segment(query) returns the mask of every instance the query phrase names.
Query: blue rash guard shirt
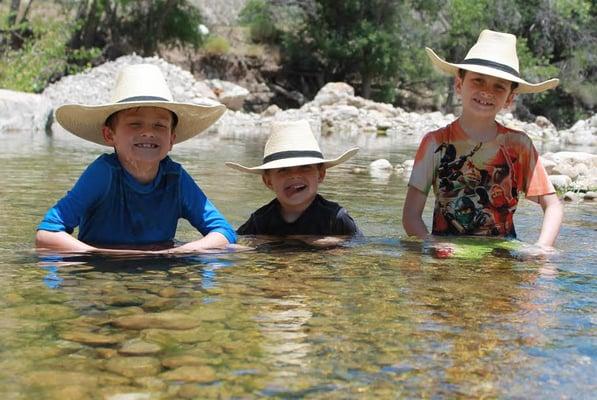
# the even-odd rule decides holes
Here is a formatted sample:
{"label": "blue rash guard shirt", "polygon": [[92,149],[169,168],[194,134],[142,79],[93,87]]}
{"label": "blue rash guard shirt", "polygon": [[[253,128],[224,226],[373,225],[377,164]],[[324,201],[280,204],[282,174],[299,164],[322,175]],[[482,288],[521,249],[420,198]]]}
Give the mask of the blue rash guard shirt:
{"label": "blue rash guard shirt", "polygon": [[230,243],[236,243],[236,235],[234,230],[181,165],[166,157],[160,163],[158,173],[152,182],[145,184],[140,183],[122,167],[115,154],[103,154],[88,166],[72,189],[48,211],[36,229],[55,232],[64,231],[71,234],[75,227],[79,226],[78,239],[89,244],[102,246],[143,245],[173,243],[179,217],[186,219],[204,236],[211,232],[218,232],[225,236]]}

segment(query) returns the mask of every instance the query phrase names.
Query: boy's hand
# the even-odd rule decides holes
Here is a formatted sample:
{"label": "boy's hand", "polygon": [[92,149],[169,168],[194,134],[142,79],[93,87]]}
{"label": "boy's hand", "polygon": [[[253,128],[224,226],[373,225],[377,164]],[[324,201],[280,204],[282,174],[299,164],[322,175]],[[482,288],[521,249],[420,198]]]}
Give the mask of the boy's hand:
{"label": "boy's hand", "polygon": [[433,257],[441,259],[448,258],[452,257],[455,254],[456,248],[454,244],[447,242],[439,242],[431,245],[429,248]]}
{"label": "boy's hand", "polygon": [[537,243],[533,244],[527,244],[511,253],[513,257],[517,259],[522,261],[537,260],[545,260],[549,259],[553,255],[558,253],[558,250],[550,246],[547,246]]}
{"label": "boy's hand", "polygon": [[156,251],[150,252],[153,254],[183,254],[206,253],[220,253],[232,251],[236,252],[243,251],[247,251],[254,250],[254,248],[237,244],[229,244],[223,247],[213,248],[207,248],[199,246],[188,246],[187,245]]}
{"label": "boy's hand", "polygon": [[512,256],[518,259],[523,261],[532,260],[545,260],[559,252],[553,247],[536,243],[532,245],[527,245],[517,250],[512,252]]}
{"label": "boy's hand", "polygon": [[319,248],[326,248],[337,247],[345,241],[345,238],[334,236],[321,236],[295,235],[286,237],[289,239],[294,239],[299,240],[303,242],[308,245]]}

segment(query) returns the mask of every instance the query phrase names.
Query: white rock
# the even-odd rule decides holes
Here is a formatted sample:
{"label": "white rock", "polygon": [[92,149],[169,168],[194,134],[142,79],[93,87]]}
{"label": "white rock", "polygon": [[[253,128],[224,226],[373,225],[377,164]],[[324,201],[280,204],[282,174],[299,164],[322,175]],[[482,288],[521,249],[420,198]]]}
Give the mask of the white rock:
{"label": "white rock", "polygon": [[553,186],[557,189],[563,189],[568,187],[572,184],[572,180],[569,176],[565,175],[549,175],[549,179]]}
{"label": "white rock", "polygon": [[44,131],[52,111],[51,104],[47,98],[39,94],[18,92],[4,89],[0,89],[0,132],[25,131]]}
{"label": "white rock", "polygon": [[374,161],[369,164],[369,169],[372,170],[380,170],[391,171],[393,168],[392,164],[386,159],[379,159]]}

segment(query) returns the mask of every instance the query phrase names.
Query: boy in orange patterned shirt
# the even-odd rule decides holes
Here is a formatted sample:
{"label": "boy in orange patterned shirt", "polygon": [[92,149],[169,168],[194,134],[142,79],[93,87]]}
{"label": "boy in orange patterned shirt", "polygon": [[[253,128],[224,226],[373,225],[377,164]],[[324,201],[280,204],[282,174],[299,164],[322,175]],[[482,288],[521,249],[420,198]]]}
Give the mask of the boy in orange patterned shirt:
{"label": "boy in orange patterned shirt", "polygon": [[540,235],[536,243],[538,252],[550,251],[559,231],[563,214],[562,206],[548,177],[531,140],[525,133],[507,128],[494,120],[498,112],[512,103],[517,93],[536,93],[556,87],[559,80],[553,79],[537,84],[527,82],[519,77],[515,35],[484,30],[463,61],[456,65],[440,59],[431,49],[425,48],[434,66],[442,72],[455,76],[455,90],[462,100],[462,115],[448,126],[426,134],[418,148],[403,211],[403,225],[407,234],[425,238],[430,234],[422,219],[422,213],[431,186],[435,195],[432,235],[466,235],[516,237],[513,219],[520,193],[524,192],[527,198],[541,205],[544,217]]}

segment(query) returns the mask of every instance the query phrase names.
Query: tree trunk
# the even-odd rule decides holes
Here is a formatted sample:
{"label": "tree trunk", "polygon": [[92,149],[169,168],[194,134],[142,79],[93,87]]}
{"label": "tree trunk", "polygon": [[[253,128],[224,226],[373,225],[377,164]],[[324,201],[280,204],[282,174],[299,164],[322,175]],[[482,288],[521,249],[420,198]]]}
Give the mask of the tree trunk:
{"label": "tree trunk", "polygon": [[8,25],[9,29],[11,28],[16,24],[19,11],[20,7],[20,0],[11,0],[10,8],[8,18]]}
{"label": "tree trunk", "polygon": [[361,96],[364,98],[369,99],[371,95],[371,75],[367,73],[363,73],[361,79],[362,77],[361,90]]}
{"label": "tree trunk", "polygon": [[22,21],[26,21],[32,4],[34,0],[29,0],[29,1],[25,9],[21,18]]}
{"label": "tree trunk", "polygon": [[153,29],[153,34],[146,36],[146,40],[144,40],[143,51],[145,56],[153,56],[157,49],[157,44],[162,38],[165,22],[168,15],[175,6],[178,0],[166,0],[165,4],[161,7],[154,8],[150,6],[150,10],[148,14],[148,24],[149,29]]}
{"label": "tree trunk", "polygon": [[88,11],[87,17],[85,21],[85,25],[83,28],[83,35],[81,39],[81,43],[82,47],[86,48],[90,48],[94,46],[95,42],[95,38],[100,18],[98,14],[98,7],[97,0],[92,0],[91,6]]}
{"label": "tree trunk", "polygon": [[[77,49],[81,47],[82,37],[82,32],[85,26],[82,26],[77,29],[73,31],[71,38],[68,43],[68,47],[72,49]],[[89,2],[89,0],[82,0],[80,2],[75,15],[75,20],[80,21],[85,20],[87,13]]]}

